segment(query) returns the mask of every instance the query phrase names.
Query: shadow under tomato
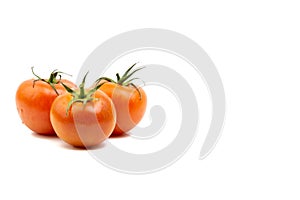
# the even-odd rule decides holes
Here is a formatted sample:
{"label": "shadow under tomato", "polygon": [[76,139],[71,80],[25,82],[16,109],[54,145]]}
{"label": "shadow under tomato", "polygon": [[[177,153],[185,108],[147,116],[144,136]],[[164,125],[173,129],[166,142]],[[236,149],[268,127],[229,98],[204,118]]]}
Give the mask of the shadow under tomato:
{"label": "shadow under tomato", "polygon": [[124,134],[115,134],[117,135],[114,134],[110,135],[109,139],[117,138],[121,138],[130,137],[130,134],[126,133],[122,133]]}
{"label": "shadow under tomato", "polygon": [[105,142],[102,142],[101,144],[86,148],[87,147],[75,147],[62,141],[62,142],[59,146],[65,149],[77,151],[81,151],[92,150],[100,149],[105,147]]}
{"label": "shadow under tomato", "polygon": [[57,136],[56,134],[51,134],[47,135],[43,134],[39,134],[35,132],[32,132],[31,135],[36,138],[42,139],[53,140],[60,140]]}
{"label": "shadow under tomato", "polygon": [[90,147],[87,148],[83,147],[75,147],[71,145],[68,144],[60,139],[56,134],[46,135],[40,134],[33,132],[32,131],[31,135],[36,138],[60,142],[59,146],[65,149],[77,151],[94,150],[104,148],[106,144],[103,142],[98,145],[97,145]]}

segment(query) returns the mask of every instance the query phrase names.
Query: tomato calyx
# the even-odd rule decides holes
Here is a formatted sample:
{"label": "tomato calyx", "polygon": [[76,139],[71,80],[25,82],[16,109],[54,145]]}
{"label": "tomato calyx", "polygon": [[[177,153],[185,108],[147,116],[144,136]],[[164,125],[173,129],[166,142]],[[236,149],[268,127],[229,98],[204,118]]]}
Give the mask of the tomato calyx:
{"label": "tomato calyx", "polygon": [[31,67],[31,70],[33,74],[37,79],[36,78],[33,82],[33,87],[34,87],[36,82],[39,81],[45,82],[46,83],[50,85],[53,90],[54,90],[57,95],[59,95],[59,94],[55,86],[55,84],[59,84],[60,83],[62,74],[64,74],[70,76],[72,75],[56,70],[58,69],[53,70],[50,75],[49,79],[44,79],[39,76],[35,73],[33,69],[35,67]]}
{"label": "tomato calyx", "polygon": [[[130,67],[128,68],[124,74],[120,77],[119,73],[116,73],[117,81],[114,80],[110,78],[106,77],[101,77],[95,81],[96,85],[102,80],[106,80],[105,81],[117,84],[121,86],[126,86],[126,87],[130,86],[134,87],[137,91],[139,95],[139,98],[141,101],[142,97],[141,93],[138,87],[131,81],[139,79],[141,78],[131,78],[133,74],[134,74],[138,71],[146,67],[141,67],[136,69],[132,71],[131,71],[137,63],[135,63]],[[104,84],[106,83],[103,83],[99,88]],[[129,79],[130,78],[132,79]]]}
{"label": "tomato calyx", "polygon": [[85,89],[85,81],[88,74],[89,73],[86,73],[80,85],[79,86],[79,90],[74,90],[69,87],[62,82],[61,83],[66,90],[72,95],[72,97],[67,106],[66,113],[67,117],[68,115],[72,105],[77,102],[79,102],[83,104],[84,106],[89,102],[95,100],[97,100],[97,98],[94,98],[94,94],[104,83],[97,85],[93,88],[89,90]]}

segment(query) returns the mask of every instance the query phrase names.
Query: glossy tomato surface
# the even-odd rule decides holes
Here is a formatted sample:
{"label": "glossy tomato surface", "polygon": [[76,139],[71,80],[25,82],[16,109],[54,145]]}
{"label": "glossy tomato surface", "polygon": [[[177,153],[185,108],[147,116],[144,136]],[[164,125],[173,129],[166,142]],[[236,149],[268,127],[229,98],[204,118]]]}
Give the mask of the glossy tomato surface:
{"label": "glossy tomato surface", "polygon": [[[25,80],[18,88],[16,94],[16,104],[19,115],[23,123],[30,129],[34,132],[41,134],[55,134],[55,133],[50,121],[50,112],[51,106],[53,102],[56,98],[58,96],[51,86],[47,83],[42,81],[36,81],[35,84],[33,79],[29,80]],[[59,94],[65,94],[66,92],[65,88],[59,84],[53,84]],[[73,83],[67,80],[60,80],[71,87],[75,86]]]}
{"label": "glossy tomato surface", "polygon": [[110,136],[115,126],[116,119],[116,115],[115,111],[114,106],[111,100],[107,95],[100,91],[96,91],[94,95],[94,100],[86,103],[85,105],[81,102],[77,102],[73,103],[69,110],[68,114],[66,112],[69,103],[73,98],[71,94],[62,95],[56,98],[52,105],[50,114],[51,120],[53,127],[59,138],[60,138],[70,145],[77,147],[90,147],[98,145]]}
{"label": "glossy tomato surface", "polygon": [[106,93],[112,100],[114,104],[116,110],[117,116],[117,120],[115,128],[113,132],[114,135],[119,135],[128,132],[138,124],[142,118],[145,112],[147,103],[147,97],[145,92],[140,86],[138,90],[132,86],[123,86],[115,83],[107,82],[100,87],[100,90]]}

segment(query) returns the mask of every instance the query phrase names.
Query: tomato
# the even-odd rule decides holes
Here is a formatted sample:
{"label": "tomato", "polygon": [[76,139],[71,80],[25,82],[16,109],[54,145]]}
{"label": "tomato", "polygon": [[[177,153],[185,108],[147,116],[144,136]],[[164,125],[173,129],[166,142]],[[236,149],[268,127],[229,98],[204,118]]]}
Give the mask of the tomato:
{"label": "tomato", "polygon": [[63,72],[57,72],[56,70],[52,72],[49,79],[42,79],[33,73],[33,67],[32,69],[33,74],[39,79],[35,80],[33,79],[27,80],[21,83],[17,90],[15,100],[16,98],[16,106],[20,117],[22,121],[28,128],[37,133],[42,134],[55,134],[55,133],[50,121],[50,109],[53,102],[58,95],[66,93],[65,88],[59,83],[63,82],[71,87],[75,87],[73,83],[67,80],[62,79],[55,79]]}
{"label": "tomato", "polygon": [[132,68],[137,64],[135,64],[129,68],[121,78],[117,73],[117,82],[109,78],[105,77],[98,79],[98,82],[102,84],[102,85],[99,89],[107,94],[112,100],[116,109],[117,117],[116,125],[113,132],[114,135],[120,135],[129,131],[133,128],[139,123],[143,116],[145,112],[147,103],[147,97],[145,91],[140,87],[138,87],[130,81],[137,79],[135,78],[128,80],[133,74],[143,68],[139,68],[131,72]]}
{"label": "tomato", "polygon": [[[116,111],[117,115],[117,119],[116,126],[112,134],[119,135],[129,131],[133,128],[139,123],[142,118],[144,114],[146,109],[147,99],[146,94],[142,88],[138,88],[139,92],[134,87],[128,86],[123,86],[113,83],[104,83],[100,88],[100,90],[106,93],[112,100],[114,104]],[[141,94],[141,99],[140,97]]]}
{"label": "tomato", "polygon": [[84,88],[85,77],[83,83],[79,87],[80,89],[76,91],[67,88],[70,93],[62,95],[56,98],[52,105],[50,113],[50,117],[53,127],[59,138],[72,146],[86,148],[98,145],[110,136],[115,126],[116,116],[114,106],[110,98],[104,93],[96,89],[86,90]]}

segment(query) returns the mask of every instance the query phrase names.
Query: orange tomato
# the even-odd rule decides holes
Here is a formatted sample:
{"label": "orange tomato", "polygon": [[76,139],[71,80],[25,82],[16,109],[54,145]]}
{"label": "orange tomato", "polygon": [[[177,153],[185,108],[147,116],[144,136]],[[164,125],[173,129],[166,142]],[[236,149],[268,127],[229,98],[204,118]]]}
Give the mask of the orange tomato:
{"label": "orange tomato", "polygon": [[112,134],[119,135],[129,131],[133,128],[139,123],[143,116],[145,112],[147,103],[147,97],[145,92],[140,86],[138,89],[139,93],[136,88],[132,86],[124,86],[113,83],[107,83],[103,84],[100,88],[100,90],[106,93],[112,100],[116,109],[117,117],[116,125]]}
{"label": "orange tomato", "polygon": [[143,68],[138,68],[132,71],[131,71],[136,64],[136,63],[126,71],[122,77],[117,73],[117,82],[111,79],[106,77],[102,77],[97,80],[98,84],[103,85],[99,89],[107,94],[112,100],[116,109],[117,117],[116,125],[113,132],[113,135],[119,135],[127,132],[134,128],[138,124],[142,118],[145,112],[147,103],[147,96],[145,92],[141,87],[137,87],[132,81],[138,78],[133,78],[129,79],[133,74],[142,69]]}
{"label": "orange tomato", "polygon": [[[22,121],[28,128],[37,133],[42,134],[55,134],[55,133],[50,121],[50,109],[53,102],[57,97],[59,95],[66,93],[65,88],[59,83],[63,82],[70,87],[74,87],[73,83],[67,80],[57,80],[53,75],[58,75],[56,70],[51,73],[52,79],[51,86],[48,78],[46,81],[45,79],[35,80],[33,79],[27,80],[20,84],[17,90],[15,98],[16,102],[16,106],[20,117]],[[55,89],[54,91],[53,86]]]}
{"label": "orange tomato", "polygon": [[59,138],[72,146],[84,148],[85,147],[90,147],[98,145],[110,136],[115,126],[116,116],[114,106],[110,98],[103,92],[96,90],[86,90],[82,87],[85,85],[81,83],[79,91],[73,91],[68,89],[71,94],[69,93],[62,95],[56,98],[52,105],[50,113],[50,117],[52,125]]}

